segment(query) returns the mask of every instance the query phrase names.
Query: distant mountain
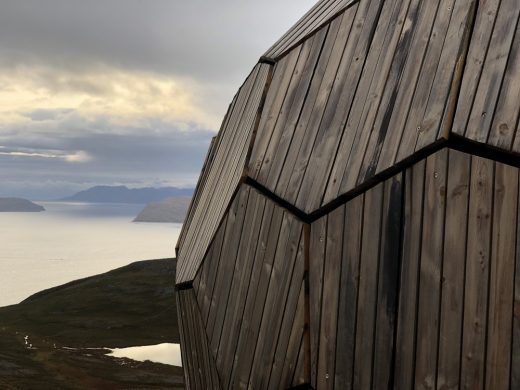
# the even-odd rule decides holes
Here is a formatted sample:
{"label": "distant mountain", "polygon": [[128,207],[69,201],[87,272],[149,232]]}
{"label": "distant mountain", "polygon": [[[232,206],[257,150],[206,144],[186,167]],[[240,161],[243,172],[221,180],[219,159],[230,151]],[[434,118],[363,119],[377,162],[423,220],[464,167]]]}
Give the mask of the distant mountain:
{"label": "distant mountain", "polygon": [[7,198],[0,198],[0,212],[36,212],[45,211],[44,207],[36,204],[28,200],[20,198],[14,198],[11,197]]}
{"label": "distant mountain", "polygon": [[134,222],[153,222],[176,223],[182,223],[186,215],[191,199],[190,197],[174,197],[172,198],[167,198],[159,202],[150,203],[142,210],[134,220]]}
{"label": "distant mountain", "polygon": [[96,186],[67,197],[59,200],[63,201],[78,202],[101,203],[125,203],[146,204],[152,202],[157,202],[169,197],[191,197],[193,193],[194,189],[187,189],[172,187],[154,188],[148,187],[131,189],[125,186]]}

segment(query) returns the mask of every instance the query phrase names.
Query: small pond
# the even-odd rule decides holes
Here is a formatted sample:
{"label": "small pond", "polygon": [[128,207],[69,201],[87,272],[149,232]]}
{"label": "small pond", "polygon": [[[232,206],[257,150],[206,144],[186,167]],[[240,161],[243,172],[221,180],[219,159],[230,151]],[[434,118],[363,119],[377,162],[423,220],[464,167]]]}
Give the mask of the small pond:
{"label": "small pond", "polygon": [[124,348],[119,348],[109,349],[112,351],[106,355],[120,358],[127,358],[138,361],[144,361],[148,360],[154,362],[177,366],[182,366],[180,344],[162,343],[163,344],[144,346],[140,346]]}

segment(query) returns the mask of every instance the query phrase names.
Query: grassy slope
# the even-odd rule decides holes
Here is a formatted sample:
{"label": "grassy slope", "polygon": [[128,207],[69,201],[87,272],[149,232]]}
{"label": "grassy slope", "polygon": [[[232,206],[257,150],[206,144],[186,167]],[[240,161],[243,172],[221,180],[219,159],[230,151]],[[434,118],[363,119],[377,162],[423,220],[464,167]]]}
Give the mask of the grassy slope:
{"label": "grassy slope", "polygon": [[[134,362],[129,360],[109,358],[101,351],[84,348],[119,347],[156,344],[166,342],[179,342],[174,292],[175,261],[170,259],[137,262],[104,274],[76,281],[35,294],[19,304],[0,309],[0,389],[80,388],[112,389],[125,388],[182,388],[182,372],[180,368],[159,364]],[[24,340],[25,334],[36,349],[27,349]],[[64,347],[79,348],[73,350]]]}

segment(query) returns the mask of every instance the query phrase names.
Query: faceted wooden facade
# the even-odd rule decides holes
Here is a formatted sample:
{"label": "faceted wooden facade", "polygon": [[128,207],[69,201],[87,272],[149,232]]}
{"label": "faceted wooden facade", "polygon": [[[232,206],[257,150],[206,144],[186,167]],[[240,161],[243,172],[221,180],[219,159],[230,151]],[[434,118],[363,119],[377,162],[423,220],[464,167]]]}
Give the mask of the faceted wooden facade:
{"label": "faceted wooden facade", "polygon": [[520,126],[520,3],[516,0],[322,0],[266,52],[233,99],[218,135],[213,140],[178,245],[177,294],[187,388],[192,389],[520,389]]}

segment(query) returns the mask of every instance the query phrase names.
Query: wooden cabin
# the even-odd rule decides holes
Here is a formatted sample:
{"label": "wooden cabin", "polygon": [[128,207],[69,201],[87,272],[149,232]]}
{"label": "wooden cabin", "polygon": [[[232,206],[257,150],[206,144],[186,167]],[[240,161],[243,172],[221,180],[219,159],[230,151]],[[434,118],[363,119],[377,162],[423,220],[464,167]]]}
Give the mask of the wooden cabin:
{"label": "wooden cabin", "polygon": [[262,56],[231,102],[218,135],[213,139],[177,248],[178,263],[176,281],[186,385],[188,389],[356,389],[520,389],[520,127],[520,0],[322,0]]}

